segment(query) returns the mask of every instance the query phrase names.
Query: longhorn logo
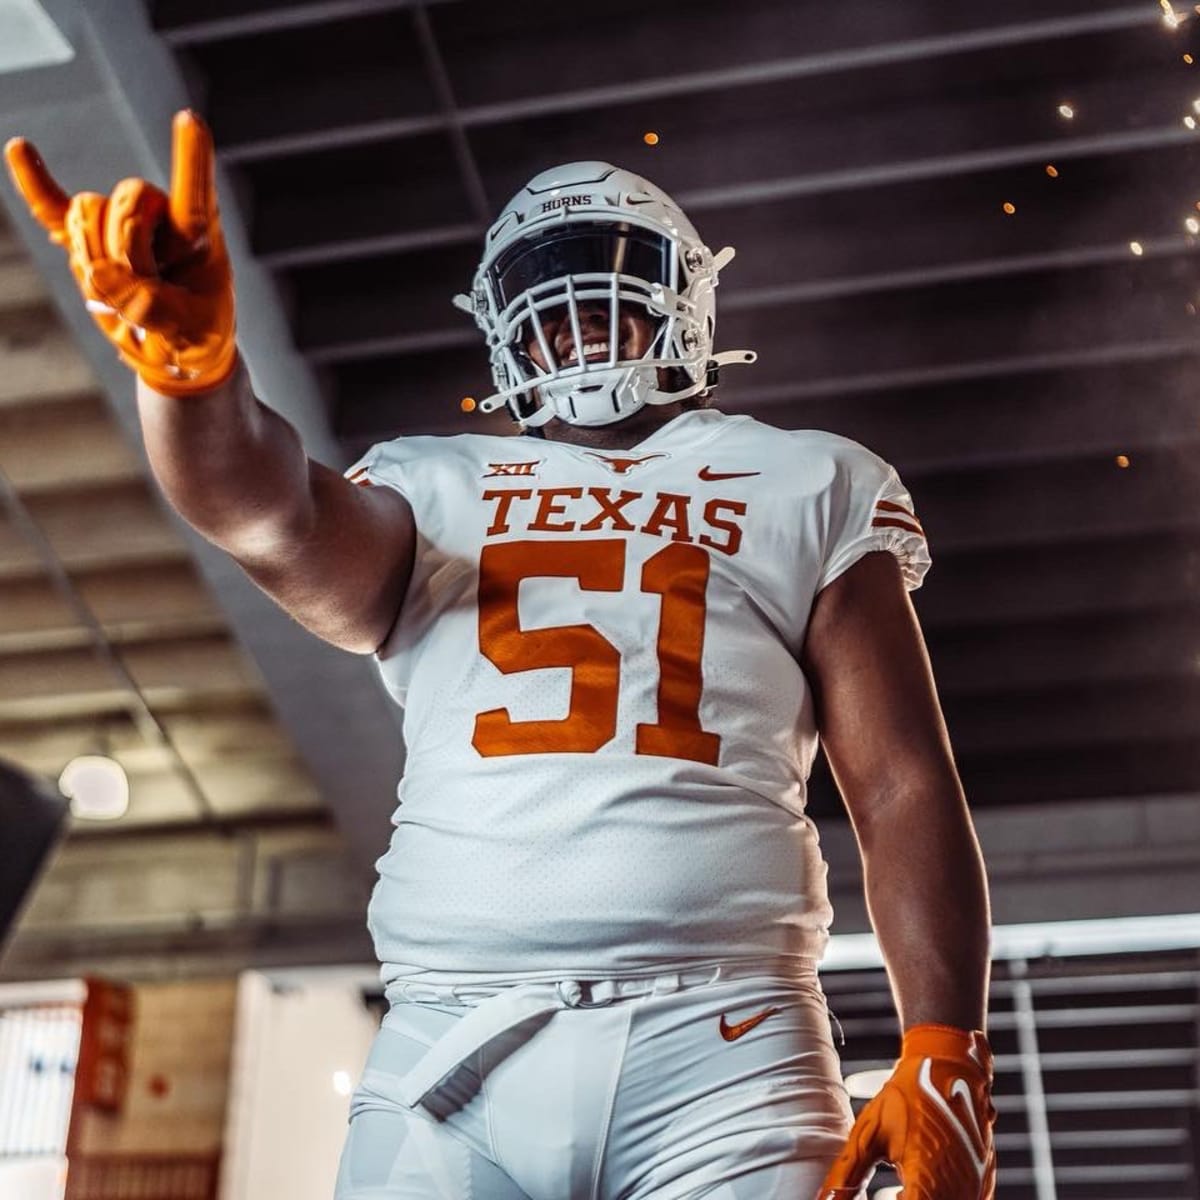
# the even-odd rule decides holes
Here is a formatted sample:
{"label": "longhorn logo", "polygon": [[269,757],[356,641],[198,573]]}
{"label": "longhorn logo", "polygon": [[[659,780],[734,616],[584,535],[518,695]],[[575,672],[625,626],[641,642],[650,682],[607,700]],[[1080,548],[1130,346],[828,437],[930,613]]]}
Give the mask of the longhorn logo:
{"label": "longhorn logo", "polygon": [[605,455],[595,452],[587,452],[589,456],[598,460],[616,474],[623,475],[629,474],[633,468],[654,460],[669,457],[666,453],[657,453],[636,457],[616,457]]}

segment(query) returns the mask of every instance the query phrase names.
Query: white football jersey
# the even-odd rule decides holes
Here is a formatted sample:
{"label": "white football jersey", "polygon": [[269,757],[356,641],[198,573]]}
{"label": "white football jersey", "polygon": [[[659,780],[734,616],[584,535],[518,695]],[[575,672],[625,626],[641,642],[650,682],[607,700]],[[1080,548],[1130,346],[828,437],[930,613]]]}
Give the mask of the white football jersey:
{"label": "white football jersey", "polygon": [[533,437],[406,437],[375,446],[346,474],[358,484],[394,487],[408,499],[419,530],[413,574],[397,623],[377,654],[385,685],[405,710],[406,761],[390,849],[381,859],[369,917],[378,955],[389,978],[420,971],[551,974],[597,977],[680,963],[787,955],[820,957],[832,916],[816,831],[804,813],[805,787],[818,743],[811,694],[798,661],[814,596],[864,554],[882,548],[897,554],[908,588],[917,588],[931,561],[911,501],[892,467],[858,444],[827,432],[782,430],[705,408],[680,415],[629,452],[602,452]]}

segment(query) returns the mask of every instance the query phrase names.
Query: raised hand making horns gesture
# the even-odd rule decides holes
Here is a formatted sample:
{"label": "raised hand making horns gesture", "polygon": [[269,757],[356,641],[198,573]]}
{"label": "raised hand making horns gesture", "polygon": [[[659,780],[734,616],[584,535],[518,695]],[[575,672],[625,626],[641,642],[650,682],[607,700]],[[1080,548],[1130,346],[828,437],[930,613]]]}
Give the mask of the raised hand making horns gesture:
{"label": "raised hand making horns gesture", "polygon": [[141,178],[124,179],[108,197],[88,191],[70,197],[54,179],[33,144],[16,137],[5,146],[5,157],[16,187],[52,241],[66,249],[70,266],[91,313],[122,359],[155,391],[175,397],[211,390],[229,378],[236,364],[234,288],[231,269],[218,214],[213,143],[210,131],[197,114],[185,109],[174,117],[170,195]]}

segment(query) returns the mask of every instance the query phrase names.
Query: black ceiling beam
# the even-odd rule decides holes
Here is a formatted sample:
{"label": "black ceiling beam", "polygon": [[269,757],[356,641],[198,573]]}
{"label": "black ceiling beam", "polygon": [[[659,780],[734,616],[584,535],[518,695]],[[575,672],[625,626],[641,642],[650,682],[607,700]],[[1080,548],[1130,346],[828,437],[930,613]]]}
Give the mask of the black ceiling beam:
{"label": "black ceiling beam", "polygon": [[1195,294],[1195,271],[1181,257],[1145,262],[1131,255],[1121,264],[1002,278],[981,283],[964,282],[905,292],[891,292],[796,306],[775,305],[722,317],[720,341],[724,346],[762,348],[758,365],[738,377],[738,400],[748,408],[771,401],[780,391],[791,402],[828,395],[1011,375],[1089,365],[1170,358],[1190,346],[1200,349],[1195,320],[1187,306]]}
{"label": "black ceiling beam", "polygon": [[1105,612],[1149,610],[1160,604],[1183,604],[1200,595],[1200,529],[1176,531],[1141,530],[1124,534],[1112,533],[1031,547],[994,545],[985,551],[957,551],[932,545],[933,567],[923,588],[914,596],[925,629],[986,628],[1012,621],[1053,618],[1061,621]]}
{"label": "black ceiling beam", "polygon": [[359,146],[374,146],[385,142],[415,138],[423,135],[445,132],[447,121],[441,114],[413,114],[415,115],[372,119],[330,127],[262,137],[242,143],[224,144],[218,148],[221,160],[230,165],[242,165]]}
{"label": "black ceiling beam", "polygon": [[[1008,2],[1003,10],[1007,23],[993,24],[991,10],[964,8],[952,14],[913,7],[896,14],[895,5],[860,3],[852,14],[823,9],[819,32],[813,22],[796,21],[787,4],[753,3],[732,16],[725,0],[647,8],[633,0],[625,0],[624,10],[637,13],[636,39],[675,47],[672,62],[690,64],[691,70],[664,71],[662,56],[653,57],[656,68],[637,76],[595,30],[580,40],[574,18],[564,23],[556,0],[526,1],[527,25],[510,44],[519,57],[480,62],[480,51],[500,46],[513,30],[507,21],[500,30],[480,6],[456,11],[443,39],[451,65],[464,77],[464,104],[473,127],[494,126],[548,115],[627,105],[662,105],[665,101],[776,84],[795,86],[809,80],[878,75],[888,69],[920,64],[924,70],[965,58],[1015,58],[1032,47],[1058,47],[1062,43],[1128,33],[1152,27],[1160,16],[1137,5],[1063,6],[1048,19],[1044,5]],[[526,94],[514,96],[511,76],[535,65],[542,67]],[[620,39],[628,29],[610,3],[607,32]],[[803,45],[804,53],[767,58],[761,52]],[[546,76],[572,85],[558,90],[546,86]],[[470,18],[480,13],[482,22],[471,28]]]}
{"label": "black ceiling beam", "polygon": [[479,224],[485,226],[492,220],[491,207],[476,159],[465,133],[464,125],[450,76],[425,5],[417,2],[412,9],[413,26],[425,68],[451,143],[456,163],[468,206]]}
{"label": "black ceiling beam", "polygon": [[[793,402],[772,406],[739,407],[767,423],[785,428],[830,429],[865,444],[902,468],[905,480],[916,488],[923,475],[957,471],[965,477],[981,470],[1071,458],[1130,456],[1136,468],[1140,451],[1194,448],[1200,430],[1195,397],[1197,367],[1194,356],[1183,355],[1154,362],[1086,367],[1023,378],[1002,377],[963,388],[955,384]],[[739,391],[731,391],[731,402],[741,399]]]}
{"label": "black ceiling beam", "polygon": [[[732,239],[740,250],[722,289],[722,312],[736,312],[739,291],[801,302],[852,294],[1120,260],[1136,236],[1147,260],[1185,246],[1181,220],[1190,203],[1184,181],[1195,170],[1200,151],[1196,144],[1181,146],[1173,129],[1163,145],[1077,159],[1052,182],[1044,173],[1044,159],[1032,155],[1018,172],[990,172],[838,194],[816,191],[767,204],[742,205],[708,215],[700,228],[715,246]],[[462,206],[447,219],[447,204],[436,192],[428,197],[426,161],[451,156],[435,141],[417,152],[421,173],[390,171],[406,154],[401,144],[378,158],[348,150],[251,171],[256,210],[254,246],[260,258],[275,268],[350,263],[387,254],[444,252],[450,259],[481,242],[482,228]],[[348,228],[344,216],[348,199],[353,206],[352,233],[329,239],[322,231]],[[999,211],[1002,197],[1018,202],[1018,214],[1011,221]],[[334,184],[347,176],[354,184],[350,191]],[[358,192],[369,195],[373,207],[361,207]],[[414,277],[397,262],[396,276]],[[989,254],[979,255],[985,230]],[[424,271],[416,278],[428,288],[431,282]],[[752,239],[740,235],[746,227],[757,231]]]}
{"label": "black ceiling beam", "polygon": [[412,8],[418,3],[431,4],[446,3],[452,0],[281,0],[258,0],[250,5],[240,0],[206,0],[200,15],[194,15],[196,6],[186,0],[159,0],[154,6],[153,26],[167,44],[178,49],[244,37],[255,37],[288,29],[325,25],[333,22],[359,19],[380,13]]}
{"label": "black ceiling beam", "polygon": [[[989,151],[911,159],[819,172],[799,172],[744,181],[719,188],[678,190],[676,198],[688,213],[713,216],[729,211],[857,191],[873,191],[920,183],[938,183],[973,174],[988,174],[1005,169],[1034,168],[1040,172],[1046,162],[1128,155],[1195,145],[1195,135],[1177,126],[1162,126],[1154,129],[1008,146]],[[403,228],[392,227],[356,234],[341,233],[337,238],[321,237],[323,229],[346,227],[311,219],[305,222],[309,236],[300,244],[259,243],[260,256],[273,268],[313,262],[333,262],[368,257],[376,253],[478,242],[485,228],[481,222],[434,222]],[[287,156],[317,154],[328,151],[342,152],[362,143],[355,128],[298,135],[287,151]],[[430,133],[426,118],[395,118],[385,136],[389,142]],[[885,204],[878,215],[893,221],[895,209]],[[314,166],[308,173],[317,181],[324,172]],[[288,195],[288,203],[304,202],[304,196]],[[222,150],[222,157],[238,160],[238,155]],[[264,180],[256,190],[269,190],[269,181]]]}
{"label": "black ceiling beam", "polygon": [[945,550],[1030,547],[1118,533],[1134,535],[1151,530],[1194,530],[1200,526],[1200,460],[1186,449],[1143,450],[1135,468],[1121,470],[1110,459],[1063,459],[977,470],[966,474],[953,471],[925,475],[912,489],[919,499],[917,507],[932,545]]}
{"label": "black ceiling beam", "polygon": [[[979,283],[1015,276],[1115,265],[1127,266],[1131,254],[1130,243],[1080,245],[1060,250],[936,264],[926,267],[811,280],[802,279],[772,287],[763,286],[738,290],[736,280],[730,293],[721,297],[721,312],[753,310],[773,305],[821,303],[825,301],[877,296],[884,293],[963,283]],[[1194,252],[1196,246],[1181,237],[1142,241],[1142,258],[1148,260]]]}
{"label": "black ceiling beam", "polygon": [[1200,678],[1200,597],[1173,605],[1163,604],[1126,612],[1106,612],[1055,619],[1000,621],[987,628],[927,629],[927,640],[940,690],[945,697],[976,697],[1072,686],[1121,687],[1149,676],[1165,679],[1187,674]]}
{"label": "black ceiling beam", "polygon": [[[938,58],[877,63],[869,70],[848,70],[785,80],[765,79],[703,92],[704,121],[696,120],[697,94],[609,103],[603,107],[496,121],[476,140],[486,182],[497,200],[523,184],[531,159],[546,163],[580,157],[607,158],[648,172],[697,214],[734,201],[755,205],[805,192],[896,186],[912,172],[941,180],[982,170],[1012,171],[1022,148],[1039,155],[1072,141],[1087,156],[1114,146],[1131,148],[1160,127],[1187,139],[1179,120],[1191,100],[1188,73],[1151,9],[1141,12],[1141,27]],[[596,53],[561,18],[516,39],[499,30],[487,49],[474,38],[444,45],[466,114],[475,100],[508,99],[516,91],[545,95],[548,74],[574,86],[579,79],[613,84],[620,96],[629,96],[630,77],[659,71],[624,67],[625,62],[646,63],[639,50],[657,32],[679,48],[675,60],[717,65],[786,47],[819,54],[862,45],[862,29],[870,29],[876,48],[889,42],[883,31],[893,24],[894,44],[960,20],[921,6],[856,5],[854,29],[847,15],[825,6],[820,23],[805,19],[795,6],[756,0],[740,21],[709,0],[692,19],[673,24],[656,9],[657,24],[646,30],[640,9],[635,36],[616,22]],[[647,127],[663,134],[653,150],[641,145]],[[1055,110],[1068,98],[1078,112],[1073,122]],[[453,9],[452,29],[478,9]],[[993,10],[965,6],[985,21]],[[583,46],[584,60],[566,49]],[[704,39],[706,27],[720,42]]]}
{"label": "black ceiling beam", "polygon": [[473,222],[462,222],[409,232],[401,231],[357,238],[343,242],[330,242],[279,248],[261,253],[257,257],[268,267],[277,270],[377,259],[440,247],[460,247],[482,239],[482,226]]}
{"label": "black ceiling beam", "polygon": [[738,405],[750,411],[766,405],[882,393],[955,384],[962,385],[1007,378],[1106,366],[1114,367],[1136,363],[1152,363],[1200,354],[1200,342],[1191,337],[1094,346],[1014,357],[1002,356],[989,359],[831,377],[776,385],[769,389],[747,388],[738,390]]}
{"label": "black ceiling beam", "polygon": [[[1056,42],[1066,39],[1146,28],[1162,18],[1143,4],[1112,9],[945,34],[890,41],[822,52],[672,74],[660,71],[645,79],[622,78],[607,86],[580,88],[476,104],[464,103],[456,119],[468,130],[616,106],[652,103],[718,91],[860,73],[954,57]],[[251,162],[332,145],[362,144],[450,128],[451,120],[445,113],[392,114],[337,127],[285,131],[244,139],[222,137],[221,153],[226,162]],[[383,12],[405,7],[398,3],[377,6]],[[678,14],[663,12],[661,20],[678,22]],[[531,22],[530,36],[538,31]],[[496,54],[497,44],[487,48]]]}
{"label": "black ceiling beam", "polygon": [[[1200,740],[1194,735],[1200,716],[1200,668],[1192,666],[1189,674],[1183,666],[1173,675],[1124,680],[1117,686],[1104,682],[1003,689],[974,696],[943,694],[942,699],[956,751],[962,758],[1000,756],[1010,750],[1041,754],[1060,748],[1128,747],[1169,740],[1186,746],[1200,771]],[[1095,796],[1110,794],[1098,789]]]}
{"label": "black ceiling beam", "polygon": [[[1087,742],[1077,745],[1060,744],[1035,750],[1013,744],[984,754],[965,750],[964,722],[948,710],[951,740],[967,797],[973,809],[1031,806],[1066,801],[1200,792],[1200,757],[1194,735],[1133,742]],[[844,809],[822,753],[818,758],[809,785],[808,814],[819,820],[844,815]]]}
{"label": "black ceiling beam", "polygon": [[1172,125],[1131,131],[1008,146],[895,162],[875,163],[818,173],[740,182],[689,191],[679,202],[689,211],[704,212],[820,194],[889,187],[924,180],[944,180],[952,177],[1064,160],[1127,153],[1167,146],[1191,145],[1196,139],[1189,130]]}

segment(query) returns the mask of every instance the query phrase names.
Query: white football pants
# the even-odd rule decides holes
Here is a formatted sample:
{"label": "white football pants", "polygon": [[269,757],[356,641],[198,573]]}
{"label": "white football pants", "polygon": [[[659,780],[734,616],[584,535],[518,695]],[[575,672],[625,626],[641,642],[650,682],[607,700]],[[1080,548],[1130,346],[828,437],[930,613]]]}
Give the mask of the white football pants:
{"label": "white football pants", "polygon": [[832,1041],[827,1007],[812,963],[778,972],[744,964],[632,980],[508,985],[469,996],[458,990],[399,983],[388,989],[392,1003],[352,1101],[350,1130],[338,1177],[336,1200],[794,1200],[812,1200],[853,1121]]}

